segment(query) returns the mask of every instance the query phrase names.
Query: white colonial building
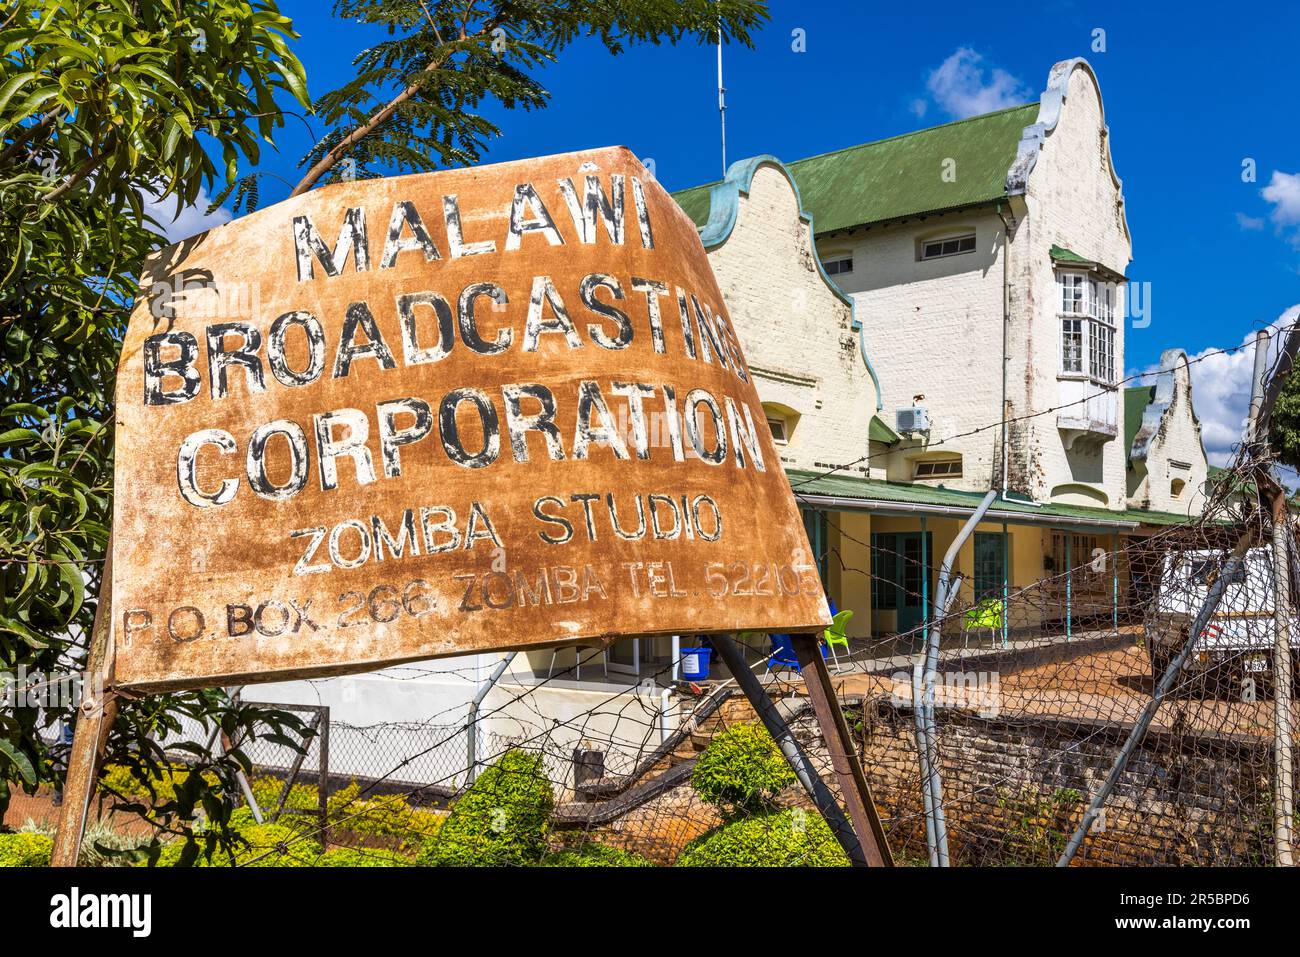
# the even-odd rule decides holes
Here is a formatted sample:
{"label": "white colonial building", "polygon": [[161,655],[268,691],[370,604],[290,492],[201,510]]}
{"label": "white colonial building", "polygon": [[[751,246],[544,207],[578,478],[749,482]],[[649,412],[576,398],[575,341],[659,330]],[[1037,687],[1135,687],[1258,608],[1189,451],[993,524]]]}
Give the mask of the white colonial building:
{"label": "white colonial building", "polygon": [[[1043,597],[1008,630],[1118,613],[1128,585],[1119,572],[1072,571],[1096,554],[1194,511],[1206,473],[1184,368],[1167,368],[1156,388],[1151,425],[1129,432],[1124,377],[1125,271],[1131,259],[1131,242],[1098,81],[1086,60],[1056,63],[1038,102],[784,164],[772,155],[736,162],[724,180],[675,194],[700,230],[795,489],[807,506],[806,521],[829,590],[839,606],[856,612],[849,631],[858,636],[911,631],[924,621],[938,560],[984,493],[994,488],[1001,496],[957,560],[968,604],[1047,578]],[[1182,498],[1173,497],[1169,469],[1185,471]]]}

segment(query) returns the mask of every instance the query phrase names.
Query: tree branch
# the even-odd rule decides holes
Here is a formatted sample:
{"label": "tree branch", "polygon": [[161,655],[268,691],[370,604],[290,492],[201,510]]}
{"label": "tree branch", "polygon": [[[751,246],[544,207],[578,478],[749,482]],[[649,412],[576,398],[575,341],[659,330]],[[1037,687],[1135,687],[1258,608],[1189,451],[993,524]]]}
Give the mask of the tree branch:
{"label": "tree branch", "polygon": [[[388,122],[401,106],[415,95],[423,84],[418,80],[407,86],[387,104],[375,113],[363,124],[355,129],[334,146],[328,153],[312,166],[290,193],[290,198],[300,195],[308,191],[335,165],[343,158],[352,147]],[[482,38],[499,24],[499,17],[485,23],[479,31],[471,35],[461,32],[461,40]],[[447,54],[432,61],[421,71],[420,80],[442,68],[451,54]]]}

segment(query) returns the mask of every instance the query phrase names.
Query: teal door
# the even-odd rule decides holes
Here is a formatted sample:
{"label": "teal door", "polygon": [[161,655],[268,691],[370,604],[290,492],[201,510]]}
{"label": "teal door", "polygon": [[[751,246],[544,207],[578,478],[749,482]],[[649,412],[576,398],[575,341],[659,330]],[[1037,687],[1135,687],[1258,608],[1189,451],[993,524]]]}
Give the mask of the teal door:
{"label": "teal door", "polygon": [[933,600],[932,579],[929,573],[929,566],[933,559],[932,535],[927,532],[922,539],[922,532],[899,534],[901,573],[901,590],[898,614],[898,631],[908,632],[920,625],[928,619],[928,606]]}
{"label": "teal door", "polygon": [[896,630],[901,633],[913,630],[927,620],[927,609],[933,598],[933,577],[930,571],[934,561],[932,534],[919,532],[879,533],[872,535],[873,608],[881,610],[896,610]]}

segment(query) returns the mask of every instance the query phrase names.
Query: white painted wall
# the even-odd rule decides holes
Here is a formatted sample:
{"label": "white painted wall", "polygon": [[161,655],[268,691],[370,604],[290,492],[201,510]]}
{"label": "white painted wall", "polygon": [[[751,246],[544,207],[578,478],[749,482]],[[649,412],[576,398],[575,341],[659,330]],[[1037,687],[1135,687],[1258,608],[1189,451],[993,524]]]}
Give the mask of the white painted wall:
{"label": "white painted wall", "polygon": [[[801,217],[796,191],[782,167],[768,162],[755,170],[748,193],[741,193],[732,234],[707,253],[763,403],[798,416],[786,446],[778,446],[784,466],[814,470],[851,462],[869,455],[868,425],[876,409],[875,389],[860,356],[856,333],[852,331],[852,306],[834,292],[817,268],[809,226]],[[847,474],[865,475],[870,463],[862,462],[845,470]]]}
{"label": "white painted wall", "polygon": [[[1122,190],[1113,170],[1099,88],[1090,70],[1078,65],[1069,75],[1058,122],[1046,137],[1027,184],[1023,216],[1012,243],[1013,294],[1010,377],[1013,415],[1035,414],[1098,389],[1082,389],[1061,377],[1059,296],[1049,248],[1056,244],[1123,274],[1131,259],[1131,243],[1124,220]],[[1019,471],[1034,498],[1122,509],[1126,504],[1126,456],[1117,390],[1104,402],[1115,427],[1115,437],[1103,442],[1078,442],[1068,451],[1055,414],[1042,414],[1016,427],[1012,448],[1017,460],[1010,472],[1015,477]],[[1122,321],[1117,323],[1115,355],[1116,377],[1124,376],[1124,330]],[[1122,298],[1116,303],[1122,315]]]}

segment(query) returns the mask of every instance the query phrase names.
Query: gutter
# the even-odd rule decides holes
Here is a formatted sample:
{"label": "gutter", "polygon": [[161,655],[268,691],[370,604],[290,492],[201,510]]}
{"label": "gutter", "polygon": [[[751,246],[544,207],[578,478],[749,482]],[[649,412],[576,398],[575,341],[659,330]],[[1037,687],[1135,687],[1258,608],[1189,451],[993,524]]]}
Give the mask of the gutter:
{"label": "gutter", "polygon": [[[921,505],[887,501],[809,494],[796,492],[797,498],[810,504],[845,510],[856,510],[901,515],[922,514],[961,517],[969,516],[977,506]],[[1049,513],[1038,515],[1021,512],[989,508],[985,517],[1016,524],[1051,526],[1076,526],[1101,527],[1132,530],[1141,526],[1140,522],[1125,520],[1113,520],[1054,515]]]}
{"label": "gutter", "polygon": [[1008,372],[1009,358],[1008,345],[1010,314],[1009,302],[1010,294],[1009,260],[1010,252],[1010,227],[1003,213],[1003,203],[1000,199],[995,206],[995,210],[1004,227],[1002,245],[1003,279],[1002,365],[1001,388],[1001,479],[1000,483],[1001,497],[1005,498],[1008,490],[1009,453],[1008,388]]}

